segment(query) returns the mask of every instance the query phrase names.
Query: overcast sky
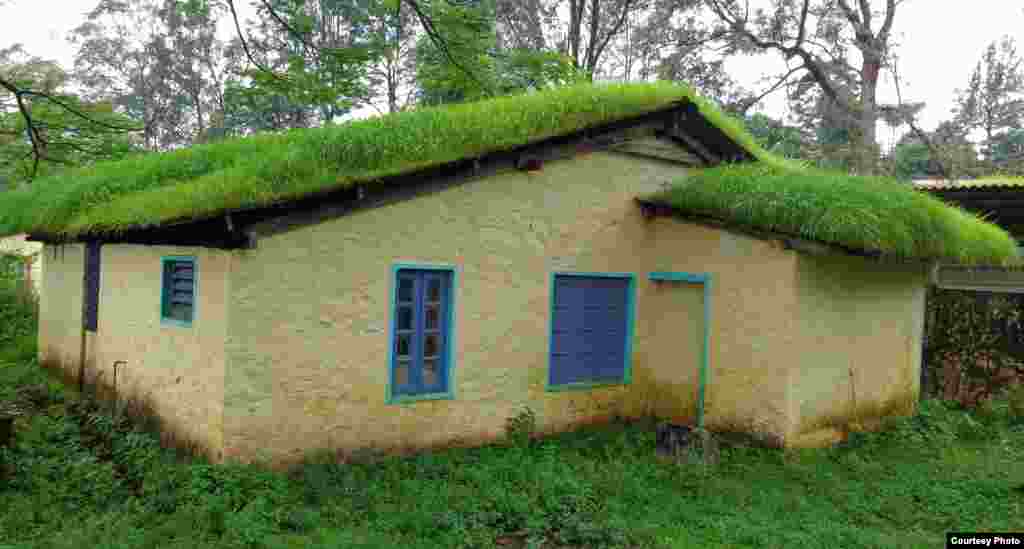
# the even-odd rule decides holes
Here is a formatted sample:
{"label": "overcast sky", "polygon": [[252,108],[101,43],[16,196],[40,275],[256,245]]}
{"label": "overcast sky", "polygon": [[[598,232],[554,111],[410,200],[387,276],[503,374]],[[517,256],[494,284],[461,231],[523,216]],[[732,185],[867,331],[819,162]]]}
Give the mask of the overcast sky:
{"label": "overcast sky", "polygon": [[[904,101],[926,101],[926,107],[921,116],[922,127],[929,130],[948,117],[953,104],[955,88],[962,87],[987,44],[1003,35],[1013,36],[1024,50],[1024,2],[1016,0],[905,0],[897,11],[894,29],[897,38],[899,63]],[[83,21],[85,13],[97,4],[97,0],[0,0],[0,48],[21,42],[30,54],[56,60],[66,66],[71,67],[73,51],[65,39],[68,32]],[[728,67],[735,78],[751,89],[757,89],[757,81],[766,74],[777,73],[785,67],[776,54],[730,60]],[[774,116],[784,116],[786,109],[780,93],[764,102],[763,110]],[[895,94],[889,79],[880,86],[880,101],[895,102]]]}

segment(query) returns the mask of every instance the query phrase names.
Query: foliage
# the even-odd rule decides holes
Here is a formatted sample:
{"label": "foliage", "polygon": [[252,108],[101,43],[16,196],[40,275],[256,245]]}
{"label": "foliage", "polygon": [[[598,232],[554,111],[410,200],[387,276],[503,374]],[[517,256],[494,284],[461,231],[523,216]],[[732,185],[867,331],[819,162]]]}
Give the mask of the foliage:
{"label": "foliage", "polygon": [[893,152],[895,173],[897,177],[909,179],[916,178],[922,178],[936,174],[932,164],[931,155],[927,145],[920,143],[901,143],[896,145]]}
{"label": "foliage", "polygon": [[99,0],[81,25],[71,31],[69,39],[76,47],[74,77],[90,99],[110,102],[115,110],[143,126],[142,145],[146,150],[165,150],[215,138],[222,132],[224,79],[233,62],[231,49],[217,37],[216,25],[223,12],[219,3],[202,0],[135,0],[128,2]]}
{"label": "foliage", "polygon": [[537,430],[537,418],[535,413],[531,408],[527,407],[514,416],[507,418],[505,430],[507,439],[512,443],[518,446],[523,446],[528,445],[531,439],[535,434]]}
{"label": "foliage", "polygon": [[[493,19],[485,3],[452,4],[440,2],[431,4],[431,17],[436,26],[440,38],[446,45],[446,53],[439,49],[434,38],[423,35],[416,44],[416,82],[419,89],[419,103],[429,105],[479,100],[496,94],[498,76],[494,58],[491,54],[496,46]],[[457,64],[453,64],[449,58],[457,60]]]}
{"label": "foliage", "polygon": [[[931,547],[954,524],[969,530],[996,531],[1019,521],[1018,494],[1024,483],[1019,463],[1024,457],[1024,425],[1014,420],[1009,402],[997,401],[974,416],[939,401],[924,401],[914,417],[890,419],[878,433],[857,433],[843,446],[817,450],[784,451],[741,445],[721,445],[715,469],[672,466],[655,458],[653,425],[644,422],[587,428],[516,446],[501,445],[425,452],[409,457],[380,457],[371,461],[339,462],[336,455],[323,452],[285,473],[237,463],[213,464],[163,448],[156,433],[143,430],[88,395],[77,394],[51,381],[34,411],[17,421],[14,446],[0,448],[0,537],[5,544],[28,548],[187,547],[191,548],[366,547],[460,548],[523,544],[535,547],[759,547],[767,545],[811,547]],[[30,355],[11,363],[4,343],[0,344],[0,403],[38,385],[45,375]],[[9,342],[10,323],[0,322],[0,341]],[[9,295],[0,290],[0,306]]]}
{"label": "foliage", "polygon": [[925,135],[931,141],[931,148],[915,132],[909,132],[902,137],[895,147],[892,154],[894,176],[906,178],[942,177],[944,168],[946,176],[952,179],[977,176],[985,173],[974,147],[967,139],[967,131],[954,121],[942,121],[934,131]]}
{"label": "foliage", "polygon": [[1001,173],[1008,174],[1015,174],[1019,176],[1024,176],[1024,128],[1014,128],[1007,131],[994,135],[990,143],[991,162],[994,169]]}
{"label": "foliage", "polygon": [[[927,307],[926,345],[924,349],[924,367],[928,369],[928,378],[932,380],[930,389],[934,395],[948,395],[952,392],[966,405],[973,407],[999,393],[1010,380],[1024,380],[1024,348],[1014,335],[1022,332],[1021,301],[1017,296],[953,290],[933,289],[929,293]],[[1009,372],[1017,373],[1008,377]]]}
{"label": "foliage", "polygon": [[1017,259],[1017,242],[1000,228],[902,183],[883,177],[861,177],[819,170],[793,171],[756,163],[747,165],[729,165],[698,171],[664,191],[654,194],[649,200],[667,205],[689,215],[720,220],[730,225],[785,234],[896,258],[943,259],[965,264],[1001,264]]}
{"label": "foliage", "polygon": [[136,226],[213,215],[227,209],[265,205],[332,189],[336,189],[506,149],[585,128],[658,110],[689,96],[705,116],[755,156],[776,166],[786,162],[762,150],[738,123],[684,86],[660,83],[571,86],[478,102],[398,113],[336,126],[246,137],[93,166],[76,172],[72,178],[38,180],[32,188],[8,193],[0,207],[0,234],[34,231],[74,235],[88,231],[114,231]]}
{"label": "foliage", "polygon": [[241,72],[251,80],[251,93],[282,98],[292,105],[301,105],[310,108],[321,123],[334,121],[348,112],[357,99],[366,95],[366,71],[369,63],[380,55],[378,39],[380,28],[373,25],[374,18],[379,17],[383,2],[364,0],[352,2],[308,2],[304,0],[274,0],[257,6],[258,37],[247,39],[251,52],[261,65]]}
{"label": "foliage", "polygon": [[0,253],[0,363],[9,362],[18,362],[31,359],[35,356],[35,334],[36,312],[35,304],[25,298],[19,287],[22,262],[20,257]]}
{"label": "foliage", "polygon": [[1020,469],[1024,432],[1012,426],[1005,403],[1000,402],[985,416],[972,416],[939,402],[925,402],[914,417],[891,420],[879,433],[856,433],[847,444],[832,449],[789,451],[725,444],[715,469],[672,466],[655,458],[653,430],[645,423],[585,429],[543,439],[530,446],[495,446],[427,452],[411,457],[344,463],[327,458],[313,459],[285,474],[237,464],[216,465],[177,456],[160,447],[155,437],[105,415],[99,406],[75,397],[19,424],[15,447],[0,450],[0,499],[0,533],[5,541],[20,547],[128,547],[265,548],[305,546],[414,547],[482,547],[521,543],[528,546],[615,547],[759,547],[765,544],[808,547],[932,546],[954,524],[973,530],[996,530],[1018,519],[1017,490],[1024,482]]}
{"label": "foliage", "polygon": [[978,63],[971,75],[966,88],[958,91],[955,110],[956,121],[964,128],[984,130],[986,138],[985,146],[986,156],[991,159],[994,136],[1001,131],[1011,128],[1019,128],[1024,110],[1024,59],[1018,54],[1014,40],[1007,36],[988,45],[982,58]]}
{"label": "foliage", "polygon": [[773,52],[795,62],[795,68],[780,76],[777,85],[791,83],[790,98],[806,118],[826,121],[813,125],[814,129],[839,129],[851,147],[838,147],[836,153],[848,153],[843,160],[861,173],[874,173],[877,155],[876,124],[883,110],[877,100],[877,88],[881,72],[890,62],[895,14],[899,3],[892,0],[881,2],[863,0],[855,4],[846,1],[814,0],[795,2],[788,0],[772,0],[767,8],[751,10],[744,3],[731,0],[705,0],[721,26],[719,37],[727,38],[727,45],[743,51],[760,53]]}
{"label": "foliage", "polygon": [[[113,105],[105,101],[89,101],[74,92],[69,75],[55,62],[27,55],[18,44],[6,49],[0,49],[0,77],[21,89],[30,89],[37,93],[22,96],[22,104],[30,118],[19,109],[17,98],[7,88],[0,88],[0,189],[26,183],[37,177],[58,173],[68,168],[106,159],[121,159],[134,148],[129,133],[116,128],[132,129],[132,121],[115,112]],[[29,135],[28,118],[33,121],[35,149]]]}
{"label": "foliage", "polygon": [[803,136],[798,128],[784,125],[781,121],[776,120],[762,113],[756,113],[744,118],[746,128],[762,147],[774,154],[787,158],[801,158],[803,154]]}
{"label": "foliage", "polygon": [[1019,383],[1015,386],[1010,388],[1008,395],[1010,419],[1017,424],[1024,425],[1024,383]]}

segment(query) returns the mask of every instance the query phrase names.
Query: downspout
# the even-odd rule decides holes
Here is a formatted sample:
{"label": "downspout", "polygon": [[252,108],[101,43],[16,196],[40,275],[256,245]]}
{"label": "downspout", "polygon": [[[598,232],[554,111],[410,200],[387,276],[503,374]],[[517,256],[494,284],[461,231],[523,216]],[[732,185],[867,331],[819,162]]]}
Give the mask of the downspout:
{"label": "downspout", "polygon": [[705,423],[705,409],[706,387],[709,382],[710,368],[710,313],[711,309],[710,304],[710,299],[712,280],[711,275],[705,275],[703,282],[703,341],[699,374],[697,408],[697,428],[703,430]]}

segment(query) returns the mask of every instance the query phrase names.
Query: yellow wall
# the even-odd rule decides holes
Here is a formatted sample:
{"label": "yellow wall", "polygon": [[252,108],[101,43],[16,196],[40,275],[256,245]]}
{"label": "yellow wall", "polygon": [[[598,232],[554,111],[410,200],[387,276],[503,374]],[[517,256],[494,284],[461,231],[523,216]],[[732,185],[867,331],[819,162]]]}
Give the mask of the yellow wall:
{"label": "yellow wall", "polygon": [[[784,370],[793,362],[774,358],[788,351],[795,259],[772,244],[692,224],[668,220],[644,221],[633,199],[681,173],[681,168],[660,162],[602,153],[566,161],[548,162],[540,173],[511,172],[388,206],[360,211],[317,225],[259,239],[256,250],[240,251],[233,285],[225,413],[227,454],[289,461],[314,447],[349,449],[367,446],[394,449],[489,440],[501,436],[506,419],[528,405],[537,413],[542,428],[550,431],[618,415],[633,416],[649,411],[651,382],[678,373],[676,415],[692,415],[699,352],[696,331],[702,327],[702,297],[691,289],[655,288],[646,276],[652,270],[712,271],[715,275],[712,356],[715,371],[708,406],[709,421],[730,427],[780,431],[788,425],[781,416],[788,409]],[[633,385],[578,391],[546,392],[552,271],[629,272],[637,276],[636,334]],[[386,403],[391,278],[394,263],[457,265],[454,399],[397,405]]]}
{"label": "yellow wall", "polygon": [[[539,173],[510,172],[292,230],[259,236],[255,249],[230,252],[120,245],[104,246],[99,332],[94,349],[98,373],[117,360],[129,361],[119,382],[137,395],[150,395],[183,436],[202,442],[216,456],[290,462],[315,449],[353,450],[368,447],[390,450],[485,442],[501,436],[507,419],[529,406],[546,432],[582,423],[654,413],[681,421],[693,421],[704,324],[704,289],[698,284],[649,282],[652,270],[711,274],[709,376],[705,410],[712,429],[752,432],[779,446],[808,443],[824,425],[845,413],[851,363],[859,402],[883,404],[916,389],[924,273],[845,257],[806,257],[784,249],[780,243],[674,219],[643,219],[634,198],[681,174],[681,167],[607,152],[548,162]],[[637,282],[631,385],[553,392],[547,389],[551,284],[554,271],[633,273]],[[397,404],[387,403],[388,353],[393,267],[397,262],[456,266],[453,399]],[[46,271],[40,338],[43,355],[77,356],[81,308],[81,246],[69,246],[57,267]],[[161,255],[199,255],[197,322],[190,328],[162,326],[159,320]]]}
{"label": "yellow wall", "polygon": [[813,445],[823,437],[837,436],[847,422],[868,421],[884,414],[910,412],[919,392],[921,350],[926,276],[924,267],[888,265],[855,257],[835,255],[826,257],[798,257],[800,364],[799,377],[794,380],[795,397],[791,414],[803,441]]}
{"label": "yellow wall", "polygon": [[84,247],[78,243],[60,246],[46,245],[42,253],[46,267],[43,271],[42,286],[39,302],[39,331],[38,335],[40,362],[64,375],[66,379],[76,379],[81,354],[82,328],[82,307]]}
{"label": "yellow wall", "polygon": [[[231,253],[199,248],[108,244],[102,247],[98,324],[96,334],[87,334],[86,383],[104,387],[108,395],[112,387],[115,361],[127,362],[117,368],[117,391],[120,398],[145,403],[163,418],[165,434],[187,444],[196,444],[217,459],[222,446],[224,347],[228,322],[225,298],[229,293]],[[47,247],[45,288],[40,307],[40,347],[43,360],[58,356],[61,365],[76,376],[81,329],[82,245],[66,246],[63,260],[52,260],[51,246]],[[162,323],[160,318],[162,265],[161,257],[174,255],[196,257],[197,279],[195,318],[190,328]]]}
{"label": "yellow wall", "polygon": [[[782,250],[779,243],[662,217],[644,226],[643,242],[648,270],[708,273],[712,276],[710,299],[710,371],[705,403],[707,424],[710,428],[755,433],[770,443],[782,445],[793,428],[789,419],[790,376],[798,351],[793,347],[796,307],[795,275],[796,253]],[[647,352],[650,356],[669,361],[678,355],[678,338],[660,337]],[[671,318],[673,302],[649,298],[650,322]]]}

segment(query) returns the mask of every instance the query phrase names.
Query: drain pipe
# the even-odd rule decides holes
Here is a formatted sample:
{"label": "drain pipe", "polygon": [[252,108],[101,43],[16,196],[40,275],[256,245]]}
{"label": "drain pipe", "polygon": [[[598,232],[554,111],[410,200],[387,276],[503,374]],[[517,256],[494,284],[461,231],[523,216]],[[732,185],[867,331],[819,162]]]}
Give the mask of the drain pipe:
{"label": "drain pipe", "polygon": [[701,356],[701,362],[699,372],[699,381],[697,413],[697,427],[703,431],[705,422],[705,407],[706,389],[709,382],[710,366],[710,319],[711,313],[710,298],[712,283],[711,274],[706,274],[702,283],[703,289],[703,342]]}
{"label": "drain pipe", "polygon": [[126,366],[128,362],[121,360],[113,362],[113,390],[114,394],[113,403],[113,408],[116,412],[117,406],[118,396],[117,383],[117,379],[118,365]]}

